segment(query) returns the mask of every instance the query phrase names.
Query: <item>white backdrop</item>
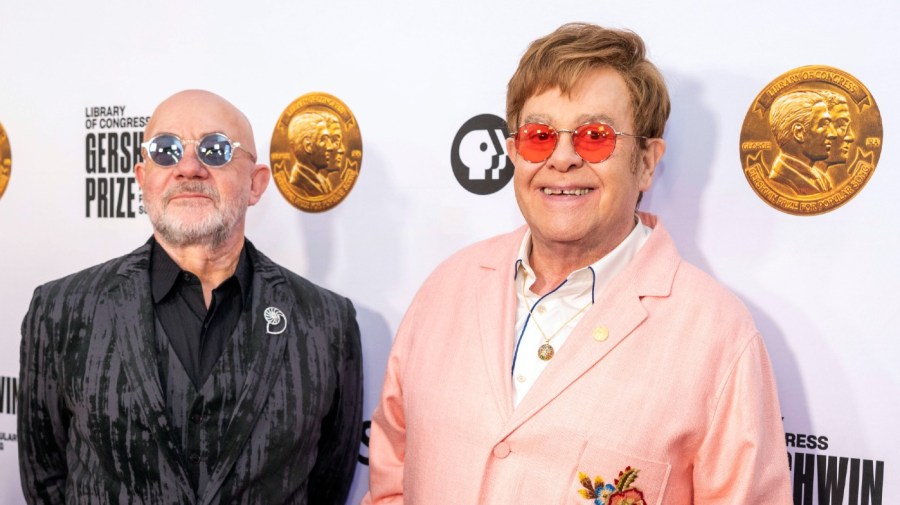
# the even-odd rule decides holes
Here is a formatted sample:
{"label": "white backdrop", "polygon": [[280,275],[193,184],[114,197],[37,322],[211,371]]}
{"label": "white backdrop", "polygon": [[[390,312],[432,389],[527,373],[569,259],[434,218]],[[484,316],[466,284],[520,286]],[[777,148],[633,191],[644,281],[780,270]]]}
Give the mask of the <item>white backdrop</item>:
{"label": "white backdrop", "polygon": [[[87,174],[86,135],[85,108],[125,105],[125,117],[146,117],[165,96],[185,88],[205,88],[223,95],[245,111],[254,126],[260,155],[265,161],[274,124],[285,107],[302,94],[316,90],[337,96],[353,110],[362,132],[364,154],[360,176],[350,196],[334,210],[317,215],[298,212],[272,187],[249,215],[248,236],[270,257],[316,282],[351,297],[359,311],[366,361],[366,419],[372,415],[393,333],[418,286],[438,262],[463,245],[513,228],[522,222],[510,186],[486,197],[469,193],[456,182],[450,164],[450,148],[459,127],[470,118],[486,113],[504,117],[506,84],[528,42],[572,20],[633,29],[643,37],[669,84],[674,108],[665,134],[669,148],[642,208],[660,215],[685,257],[730,286],[751,307],[774,361],[788,441],[786,450],[796,462],[817,456],[830,468],[840,457],[860,466],[874,491],[866,502],[851,498],[852,482],[821,503],[900,503],[900,437],[896,436],[900,407],[900,319],[896,286],[900,278],[900,210],[897,141],[900,95],[896,91],[899,5],[890,0],[849,3],[830,0],[735,2],[709,0],[565,3],[525,0],[500,6],[477,0],[446,2],[175,2],[60,2],[3,0],[0,4],[0,120],[12,144],[12,177],[0,204],[0,377],[0,504],[20,504],[14,414],[4,403],[18,371],[19,326],[36,285],[133,250],[151,234],[147,218],[86,218],[86,184],[95,174]],[[776,76],[802,65],[829,65],[851,73],[872,92],[883,115],[884,146],[878,167],[867,185],[849,204],[822,216],[800,217],[779,213],[757,197],[744,178],[738,153],[740,128],[752,99]],[[810,495],[826,477],[817,465],[807,481],[799,476],[800,495]],[[351,501],[356,503],[364,492],[368,469],[360,464]]]}

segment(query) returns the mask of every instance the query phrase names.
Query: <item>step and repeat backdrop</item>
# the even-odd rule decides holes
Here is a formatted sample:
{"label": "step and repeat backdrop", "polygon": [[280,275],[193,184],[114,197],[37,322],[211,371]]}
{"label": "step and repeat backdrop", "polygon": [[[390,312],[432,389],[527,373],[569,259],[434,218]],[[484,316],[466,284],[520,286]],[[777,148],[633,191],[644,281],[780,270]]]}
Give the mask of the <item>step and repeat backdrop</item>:
{"label": "step and repeat backdrop", "polygon": [[[21,322],[35,286],[133,250],[152,234],[132,168],[140,156],[143,128],[156,104],[178,90],[201,87],[223,95],[246,113],[254,128],[261,160],[270,164],[275,178],[260,203],[249,210],[247,236],[267,255],[311,280],[350,297],[357,307],[365,356],[365,418],[374,410],[394,332],[420,283],[440,261],[462,246],[522,224],[510,182],[513,168],[505,154],[505,86],[527,44],[568,21],[584,21],[637,31],[668,81],[674,107],[665,133],[668,149],[641,209],[659,214],[686,259],[717,277],[746,301],[765,339],[775,367],[786,434],[785,447],[797,504],[900,504],[900,342],[900,211],[898,159],[900,108],[897,18],[900,6],[891,1],[718,2],[693,0],[562,4],[530,0],[495,4],[473,0],[426,4],[422,2],[83,2],[58,3],[3,0],[0,9],[0,357],[0,504],[23,504],[18,477],[16,422]],[[799,111],[830,115],[832,149],[816,154],[799,149],[787,123]],[[329,124],[331,156],[302,153],[290,140],[311,123]],[[351,503],[358,502],[367,487],[367,433],[363,432]]]}

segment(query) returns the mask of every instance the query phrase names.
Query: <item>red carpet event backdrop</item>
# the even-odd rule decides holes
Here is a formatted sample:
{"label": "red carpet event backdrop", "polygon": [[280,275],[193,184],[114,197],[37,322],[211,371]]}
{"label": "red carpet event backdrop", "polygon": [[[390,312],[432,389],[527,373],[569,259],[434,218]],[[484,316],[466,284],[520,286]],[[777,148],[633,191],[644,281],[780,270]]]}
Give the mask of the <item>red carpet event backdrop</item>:
{"label": "red carpet event backdrop", "polygon": [[[665,134],[668,149],[640,208],[660,215],[684,257],[721,280],[747,303],[764,337],[775,368],[785,429],[785,465],[790,465],[795,504],[900,504],[900,299],[895,288],[900,280],[900,157],[900,95],[895,91],[900,72],[893,50],[900,45],[900,5],[890,1],[719,2],[704,0],[559,4],[527,0],[496,5],[472,0],[430,4],[411,2],[201,2],[111,3],[89,0],[74,3],[6,2],[0,5],[0,236],[0,425],[0,505],[23,504],[18,475],[16,428],[20,325],[35,286],[130,251],[144,242],[152,233],[133,172],[152,107],[177,90],[200,87],[222,95],[246,112],[254,128],[261,161],[272,164],[277,174],[261,202],[249,210],[247,236],[278,263],[351,298],[357,307],[365,355],[365,419],[371,419],[394,332],[420,283],[439,262],[462,246],[521,225],[511,185],[513,167],[506,155],[505,86],[527,44],[565,22],[582,21],[637,31],[666,78],[674,107]],[[845,120],[824,180],[805,188],[772,177],[780,147],[765,115],[788,100],[780,97],[805,91],[821,92],[843,104]],[[290,142],[290,116],[303,108],[335,124],[336,175],[303,188]],[[350,504],[359,502],[367,486],[368,433],[364,430]],[[654,374],[652,366],[637,366],[636,373]]]}

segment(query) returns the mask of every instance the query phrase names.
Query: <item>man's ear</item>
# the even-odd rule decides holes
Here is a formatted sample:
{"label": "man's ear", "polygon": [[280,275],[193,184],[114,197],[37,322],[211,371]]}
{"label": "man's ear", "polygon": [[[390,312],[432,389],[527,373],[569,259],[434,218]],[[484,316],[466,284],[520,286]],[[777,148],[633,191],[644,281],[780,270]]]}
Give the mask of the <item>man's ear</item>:
{"label": "man's ear", "polygon": [[803,143],[805,138],[805,129],[802,124],[798,123],[794,123],[791,128],[791,133],[795,140],[799,143]]}
{"label": "man's ear", "polygon": [[271,173],[269,167],[264,164],[256,164],[253,168],[250,175],[251,179],[250,197],[248,202],[250,206],[255,205],[260,199],[267,187],[271,178]]}
{"label": "man's ear", "polygon": [[637,174],[639,181],[639,188],[641,192],[649,190],[652,184],[656,168],[667,147],[663,138],[652,138],[646,140],[646,148],[642,150],[638,159]]}
{"label": "man's ear", "polygon": [[135,177],[138,183],[140,188],[143,190],[144,166],[144,162],[137,162],[134,167],[134,171]]}
{"label": "man's ear", "polygon": [[517,151],[515,145],[515,139],[511,137],[507,137],[506,142],[507,154],[511,160],[515,160],[517,155]]}

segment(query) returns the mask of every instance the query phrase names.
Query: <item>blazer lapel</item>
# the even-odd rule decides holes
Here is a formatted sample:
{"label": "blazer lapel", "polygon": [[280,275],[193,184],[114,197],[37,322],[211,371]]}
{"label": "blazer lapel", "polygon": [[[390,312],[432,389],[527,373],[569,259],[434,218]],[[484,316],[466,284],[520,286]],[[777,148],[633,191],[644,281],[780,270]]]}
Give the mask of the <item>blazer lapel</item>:
{"label": "blazer lapel", "polygon": [[[526,420],[561,393],[588,370],[607,355],[645,319],[647,314],[637,295],[632,292],[625,295],[620,294],[613,298],[603,297],[587,312],[566,341],[564,346],[557,351],[551,362],[519,404],[510,427],[511,430]],[[594,338],[595,329],[598,337]]]}
{"label": "blazer lapel", "polygon": [[492,254],[480,260],[480,277],[474,282],[477,325],[479,333],[487,378],[497,406],[505,423],[513,415],[513,397],[512,372],[515,335],[516,300],[514,276],[516,255],[527,228],[523,226],[504,236],[489,248]]}
{"label": "blazer lapel", "polygon": [[[513,345],[514,340],[516,305],[512,268],[498,268],[494,266],[482,266],[483,274],[475,286],[476,294],[476,311],[486,373],[498,410],[505,421],[513,414],[513,395],[511,377]],[[506,258],[511,266],[514,259]]]}
{"label": "blazer lapel", "polygon": [[626,268],[609,283],[593,307],[588,311],[531,389],[519,405],[508,428],[512,430],[532,416],[608,355],[648,317],[648,313],[641,300],[645,296],[666,296],[670,293],[672,282],[680,260],[668,234],[661,225],[657,225],[648,241]]}
{"label": "blazer lapel", "polygon": [[173,484],[180,489],[181,496],[193,496],[194,492],[184,468],[182,456],[169,424],[158,369],[158,355],[155,343],[155,328],[148,269],[151,246],[146,245],[137,250],[124,262],[117,273],[119,282],[113,285],[107,295],[112,322],[111,329],[123,362],[122,366],[130,388],[135,392],[137,413],[158,443],[162,454],[161,461],[171,462],[171,470],[180,478]]}
{"label": "blazer lapel", "polygon": [[284,277],[272,261],[259,253],[247,242],[254,265],[254,273],[250,314],[251,319],[248,345],[247,374],[241,392],[224,436],[224,442],[216,465],[211,471],[210,479],[198,503],[207,504],[213,500],[225,478],[231,470],[247,441],[269,396],[269,391],[282,370],[280,362],[284,355],[287,339],[303,338],[302,329],[293,326],[291,316],[292,308],[301,301],[295,299]]}

